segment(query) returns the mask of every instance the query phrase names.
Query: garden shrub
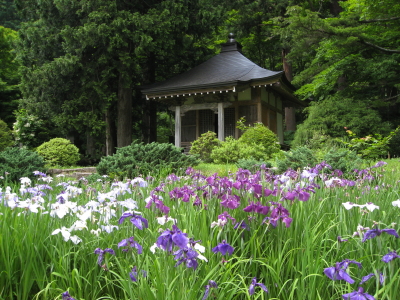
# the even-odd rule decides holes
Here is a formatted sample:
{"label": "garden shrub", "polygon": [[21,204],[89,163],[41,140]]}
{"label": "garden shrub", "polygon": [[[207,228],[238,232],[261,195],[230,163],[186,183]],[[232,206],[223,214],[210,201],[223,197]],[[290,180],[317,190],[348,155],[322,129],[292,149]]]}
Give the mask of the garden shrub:
{"label": "garden shrub", "polygon": [[[43,158],[37,153],[33,151],[22,148],[14,147],[7,147],[4,151],[0,152],[0,169],[1,173],[0,176],[4,176],[8,181],[18,182],[21,177],[27,177],[32,178],[34,177],[33,172],[38,171],[45,173],[47,171],[45,167],[45,162]],[[9,173],[5,177],[5,172]]]}
{"label": "garden shrub", "polygon": [[248,170],[252,172],[253,173],[259,170],[262,165],[265,165],[266,168],[271,168],[272,166],[272,164],[271,163],[264,160],[257,160],[253,158],[248,158],[250,159],[239,159],[236,165],[239,168]]}
{"label": "garden shrub", "polygon": [[46,163],[50,166],[70,166],[74,165],[78,162],[80,158],[79,149],[73,144],[69,140],[61,138],[54,138],[49,141],[44,143],[35,150],[45,159]]}
{"label": "garden shrub", "polygon": [[10,129],[9,129],[7,125],[4,121],[0,119],[0,151],[2,151],[6,148],[10,146],[12,146],[13,142],[12,134]]}
{"label": "garden shrub", "polygon": [[274,133],[268,128],[261,123],[256,123],[251,126],[245,126],[241,123],[243,119],[238,121],[238,128],[244,131],[242,135],[239,139],[240,142],[246,144],[255,144],[260,145],[264,147],[264,154],[268,159],[272,157],[273,154],[280,151],[280,145],[276,134]]}
{"label": "garden shrub", "polygon": [[150,174],[155,177],[166,169],[170,172],[181,174],[189,167],[197,165],[200,162],[197,156],[183,154],[180,149],[169,143],[157,143],[155,142],[148,144],[134,142],[129,146],[118,148],[115,154],[111,156],[103,157],[97,167],[97,172],[101,175],[108,175],[120,178],[133,178],[141,175],[144,176]]}
{"label": "garden shrub", "polygon": [[332,171],[337,169],[345,173],[353,171],[355,169],[359,169],[364,161],[354,152],[347,149],[332,149],[326,153],[324,157],[323,156],[323,160],[332,167]]}
{"label": "garden shrub", "polygon": [[266,150],[264,146],[255,143],[247,144],[235,139],[232,137],[227,137],[224,142],[223,141],[219,147],[214,148],[211,154],[211,158],[213,162],[218,164],[231,163],[236,163],[240,159],[248,159],[252,158],[258,160],[267,160]]}
{"label": "garden shrub", "polygon": [[301,169],[305,167],[314,167],[318,162],[312,151],[308,147],[302,146],[289,151],[284,153],[286,158],[277,160],[277,164],[278,172],[282,173],[283,172],[290,168],[294,170]]}
{"label": "garden shrub", "polygon": [[337,141],[343,144],[344,146],[360,155],[367,160],[376,160],[380,158],[385,157],[388,155],[390,148],[390,142],[393,137],[397,135],[400,130],[400,126],[385,136],[378,134],[369,135],[364,137],[359,137],[352,131],[346,128],[346,132],[351,140],[349,141],[337,138]]}
{"label": "garden shrub", "polygon": [[212,150],[216,147],[220,146],[221,142],[219,141],[215,132],[208,131],[208,132],[202,134],[198,139],[193,142],[191,148],[189,152],[191,154],[195,154],[199,155],[200,159],[204,161],[205,162],[212,162],[211,155]]}

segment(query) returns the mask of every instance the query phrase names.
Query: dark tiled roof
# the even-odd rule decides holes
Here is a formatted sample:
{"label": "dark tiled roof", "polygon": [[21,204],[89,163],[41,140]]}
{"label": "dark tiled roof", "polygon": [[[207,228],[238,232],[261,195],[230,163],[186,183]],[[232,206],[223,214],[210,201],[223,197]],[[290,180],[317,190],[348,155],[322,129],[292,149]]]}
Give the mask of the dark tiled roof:
{"label": "dark tiled roof", "polygon": [[238,51],[240,44],[233,42],[224,44],[222,52],[203,63],[186,72],[171,78],[163,82],[157,83],[143,88],[143,94],[155,94],[213,87],[230,85],[231,84],[235,85],[250,82],[256,80],[260,80],[277,77],[277,79],[283,75],[283,71],[278,72],[272,71],[262,68],[251,61]]}

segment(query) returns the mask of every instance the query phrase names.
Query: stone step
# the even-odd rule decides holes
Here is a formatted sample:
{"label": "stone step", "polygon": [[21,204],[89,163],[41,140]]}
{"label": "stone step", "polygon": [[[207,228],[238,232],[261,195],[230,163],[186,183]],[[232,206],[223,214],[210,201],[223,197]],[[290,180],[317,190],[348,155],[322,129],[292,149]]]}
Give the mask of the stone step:
{"label": "stone step", "polygon": [[84,168],[66,169],[49,169],[48,173],[52,175],[63,174],[72,174],[77,172],[84,173],[88,173],[93,174],[91,173],[96,173],[96,167],[82,167]]}

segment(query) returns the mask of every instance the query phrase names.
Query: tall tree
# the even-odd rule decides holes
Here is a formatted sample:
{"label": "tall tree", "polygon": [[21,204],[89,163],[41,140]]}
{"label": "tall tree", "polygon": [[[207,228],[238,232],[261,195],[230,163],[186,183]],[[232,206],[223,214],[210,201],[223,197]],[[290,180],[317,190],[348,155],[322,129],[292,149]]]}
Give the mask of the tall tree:
{"label": "tall tree", "polygon": [[[298,6],[288,7],[288,16],[282,21],[281,26],[277,31],[286,42],[292,44],[291,51],[286,57],[295,64],[302,61],[307,62],[304,70],[296,74],[293,83],[300,87],[297,94],[304,99],[309,98],[321,103],[310,108],[309,118],[303,127],[303,131],[310,131],[316,123],[314,119],[319,114],[313,113],[313,109],[332,111],[331,106],[340,101],[353,104],[347,111],[355,109],[359,110],[366,109],[377,114],[382,131],[399,124],[399,94],[398,90],[400,82],[400,2],[393,0],[385,0],[378,3],[371,0],[349,0],[340,3],[343,10],[337,17],[323,17],[317,12],[313,12]],[[334,129],[327,125],[326,133],[338,134],[340,126],[347,126],[342,113],[336,113],[337,122]],[[372,126],[356,132],[360,134],[368,134],[377,127]],[[356,123],[363,122],[360,115]]]}
{"label": "tall tree", "polygon": [[112,1],[106,0],[84,1],[73,0],[57,1],[16,1],[22,14],[30,21],[22,25],[20,34],[21,40],[19,51],[24,67],[22,84],[24,95],[23,104],[29,109],[38,113],[46,113],[66,134],[75,131],[81,134],[98,136],[102,140],[106,131],[109,153],[116,146],[121,147],[130,143],[132,139],[132,115],[135,123],[143,119],[141,115],[146,112],[147,107],[141,97],[138,86],[160,80],[187,69],[209,52],[199,36],[211,34],[219,21],[218,10],[211,10],[213,3],[207,0],[189,1],[180,0],[168,1]]}

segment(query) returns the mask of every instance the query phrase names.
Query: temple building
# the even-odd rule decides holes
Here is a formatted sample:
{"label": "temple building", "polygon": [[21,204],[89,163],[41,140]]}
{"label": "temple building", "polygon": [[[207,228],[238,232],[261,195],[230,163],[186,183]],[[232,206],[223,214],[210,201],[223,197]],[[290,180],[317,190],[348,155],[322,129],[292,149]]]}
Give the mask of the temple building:
{"label": "temple building", "polygon": [[[208,131],[216,132],[218,137],[222,141],[228,136],[239,138],[240,132],[236,127],[236,123],[241,117],[245,117],[246,124],[261,122],[271,130],[277,134],[280,143],[283,144],[285,109],[293,112],[295,107],[302,107],[306,106],[293,95],[295,89],[286,78],[284,71],[277,72],[262,68],[244,56],[241,52],[241,45],[234,38],[233,34],[229,34],[229,42],[222,44],[221,53],[188,71],[162,82],[145,87],[142,92],[148,100],[162,102],[169,105],[169,109],[175,112],[175,146],[188,149],[193,141],[197,139],[200,135]],[[294,122],[294,114],[286,115],[286,122]]]}

